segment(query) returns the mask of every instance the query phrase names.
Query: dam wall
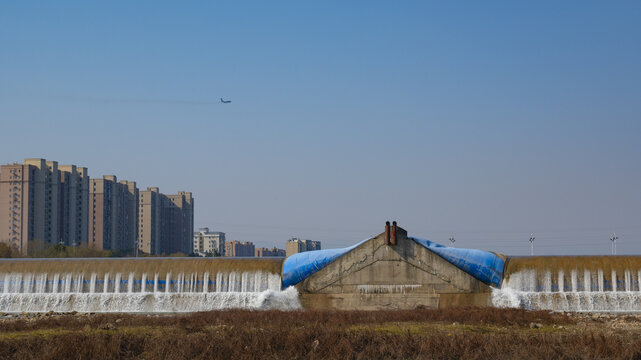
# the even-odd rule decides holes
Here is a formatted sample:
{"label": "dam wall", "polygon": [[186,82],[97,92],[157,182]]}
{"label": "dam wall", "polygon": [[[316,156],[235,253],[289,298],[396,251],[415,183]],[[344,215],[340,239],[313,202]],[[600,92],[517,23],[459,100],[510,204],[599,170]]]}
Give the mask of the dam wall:
{"label": "dam wall", "polygon": [[512,257],[508,260],[505,272],[505,278],[501,287],[493,292],[493,305],[503,307],[517,307],[529,309],[542,309],[562,311],[641,311],[641,256],[539,256],[537,257]]}
{"label": "dam wall", "polygon": [[0,311],[9,312],[71,311],[94,312],[186,312],[233,308],[265,309],[270,308],[288,309],[299,307],[296,291],[282,292],[280,270],[284,259],[204,258],[95,258],[89,259],[12,259],[0,260]]}
{"label": "dam wall", "polygon": [[423,239],[408,237],[405,229],[387,224],[385,232],[346,248],[304,252],[285,259],[279,258],[102,258],[80,259],[0,259],[0,311],[8,312],[69,311],[114,312],[186,312],[233,308],[270,309],[356,309],[361,310],[431,308],[466,305],[491,306],[491,287],[499,286],[502,280],[505,257],[481,250],[450,248]]}
{"label": "dam wall", "polygon": [[641,312],[641,256],[562,256],[510,257],[487,251],[444,246],[425,239],[409,236],[403,228],[387,223],[384,232],[345,248],[313,251],[296,254],[287,258],[130,258],[52,259],[0,259],[0,312],[36,312],[59,311],[103,312],[188,312],[235,308],[290,310],[294,309],[353,310],[436,308],[459,306],[487,306],[564,311],[608,311]]}

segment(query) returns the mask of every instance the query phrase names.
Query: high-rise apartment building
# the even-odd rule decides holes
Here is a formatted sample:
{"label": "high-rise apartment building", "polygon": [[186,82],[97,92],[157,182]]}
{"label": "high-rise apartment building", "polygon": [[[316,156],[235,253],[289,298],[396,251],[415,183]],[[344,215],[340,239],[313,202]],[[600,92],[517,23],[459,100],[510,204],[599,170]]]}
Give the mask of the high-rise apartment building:
{"label": "high-rise apartment building", "polygon": [[137,219],[137,200],[136,196],[138,192],[134,182],[118,182],[115,175],[106,175],[102,178],[90,179],[90,200],[89,246],[101,250],[114,250],[129,251],[135,248],[137,241],[137,232],[135,226]]}
{"label": "high-rise apartment building", "polygon": [[147,254],[161,254],[160,240],[161,218],[162,207],[161,206],[161,195],[157,187],[151,187],[139,192],[138,220],[139,222],[138,228],[139,250]]}
{"label": "high-rise apartment building", "polygon": [[62,165],[58,167],[60,176],[59,199],[59,219],[60,243],[70,246],[77,246],[87,242],[88,236],[88,228],[89,180],[87,168],[73,165]]}
{"label": "high-rise apartment building", "polygon": [[321,250],[321,245],[320,241],[315,241],[304,239],[292,238],[286,242],[286,256],[290,256],[294,254],[303,252],[308,251]]}
{"label": "high-rise apartment building", "polygon": [[139,190],[136,185],[136,182],[131,181],[121,180],[119,183],[119,187],[122,195],[124,212],[124,216],[122,217],[123,225],[122,229],[123,233],[122,237],[127,245],[125,250],[134,249],[138,246],[138,219],[139,213],[138,209],[139,203]]}
{"label": "high-rise apartment building", "polygon": [[90,179],[90,207],[88,241],[88,246],[98,249],[112,249],[114,227],[112,219],[115,211],[113,194],[115,191],[114,189],[115,177],[111,176],[103,176],[103,179]]}
{"label": "high-rise apartment building", "polygon": [[190,192],[180,192],[175,195],[163,195],[156,186],[139,192],[139,226],[139,250],[145,253],[159,255],[181,252],[187,255],[193,253],[193,211],[194,199]]}
{"label": "high-rise apartment building", "polygon": [[37,170],[35,173],[35,203],[34,214],[35,228],[34,239],[41,241],[34,243],[35,247],[54,245],[62,240],[60,238],[58,217],[59,213],[59,187],[60,177],[58,169],[58,163],[55,161],[46,161],[43,159],[25,159],[25,165],[33,165]]}
{"label": "high-rise apartment building", "polygon": [[202,256],[206,255],[210,255],[224,256],[225,252],[225,233],[221,232],[210,232],[209,228],[205,227],[194,233],[193,238],[193,252]]}
{"label": "high-rise apartment building", "polygon": [[[0,241],[10,245],[20,252],[26,254],[28,250],[29,243],[35,239],[36,227],[36,223],[42,224],[42,220],[35,222],[36,185],[36,172],[39,171],[35,166],[24,164],[12,164],[10,165],[3,165],[0,169]],[[43,229],[39,229],[39,233],[43,234]],[[42,196],[45,194],[38,194]]]}
{"label": "high-rise apartment building", "polygon": [[84,190],[87,186],[87,168],[78,168],[72,165],[59,167],[57,162],[35,158],[24,160],[24,164],[9,164],[0,167],[0,240],[11,245],[23,254],[59,243],[66,244],[78,244],[86,239],[87,225],[86,214],[87,202]]}
{"label": "high-rise apartment building", "polygon": [[225,257],[253,257],[255,253],[255,245],[251,242],[240,242],[236,240],[229,242],[225,243]]}
{"label": "high-rise apartment building", "polygon": [[162,195],[162,217],[161,242],[162,252],[168,254],[181,252],[185,254],[189,254],[193,253],[193,243],[192,239],[193,233],[193,200],[191,192],[181,192],[174,195]]}

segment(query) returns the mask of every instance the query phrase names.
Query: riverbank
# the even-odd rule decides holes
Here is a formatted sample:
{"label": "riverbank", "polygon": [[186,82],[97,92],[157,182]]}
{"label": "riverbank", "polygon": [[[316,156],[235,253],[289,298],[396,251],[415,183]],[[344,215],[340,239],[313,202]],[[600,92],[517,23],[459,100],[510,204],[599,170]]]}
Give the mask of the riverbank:
{"label": "riverbank", "polygon": [[351,359],[379,358],[436,359],[481,358],[506,359],[574,358],[623,359],[641,356],[641,315],[569,314],[513,309],[467,308],[463,309],[364,312],[258,311],[223,311],[177,315],[155,314],[139,315],[117,314],[43,313],[37,314],[0,314],[0,358],[56,359],[61,358],[99,359],[130,358],[155,359],[196,359],[219,358],[250,359],[291,359],[295,358],[328,359],[344,358]]}

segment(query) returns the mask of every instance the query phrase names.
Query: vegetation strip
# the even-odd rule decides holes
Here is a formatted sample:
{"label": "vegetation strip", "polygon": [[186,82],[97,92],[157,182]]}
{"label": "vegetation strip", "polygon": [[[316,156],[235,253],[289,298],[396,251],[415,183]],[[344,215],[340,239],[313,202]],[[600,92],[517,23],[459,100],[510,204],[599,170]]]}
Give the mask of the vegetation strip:
{"label": "vegetation strip", "polygon": [[394,358],[418,359],[491,358],[501,359],[514,358],[532,359],[537,358],[632,358],[641,356],[641,318],[634,316],[621,316],[557,313],[511,309],[479,308],[369,312],[365,311],[335,312],[222,311],[169,316],[113,314],[23,314],[18,317],[5,317],[0,322],[0,358],[54,359],[59,358],[93,359],[132,358],[152,359],[217,358],[252,359],[267,358],[277,359]]}

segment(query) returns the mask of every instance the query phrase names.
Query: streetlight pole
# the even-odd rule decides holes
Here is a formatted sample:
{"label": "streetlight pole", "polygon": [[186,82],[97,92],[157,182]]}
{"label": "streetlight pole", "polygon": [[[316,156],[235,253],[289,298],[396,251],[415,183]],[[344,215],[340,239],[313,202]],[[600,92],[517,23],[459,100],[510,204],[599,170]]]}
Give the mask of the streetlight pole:
{"label": "streetlight pole", "polygon": [[616,255],[616,241],[618,238],[618,236],[616,236],[616,233],[613,233],[610,238],[610,240],[612,243],[612,255]]}
{"label": "streetlight pole", "polygon": [[529,239],[531,249],[530,254],[532,257],[534,254],[534,243],[535,237],[532,233]]}
{"label": "streetlight pole", "polygon": [[455,242],[456,241],[453,235],[450,235],[449,240],[451,243],[453,247]]}

